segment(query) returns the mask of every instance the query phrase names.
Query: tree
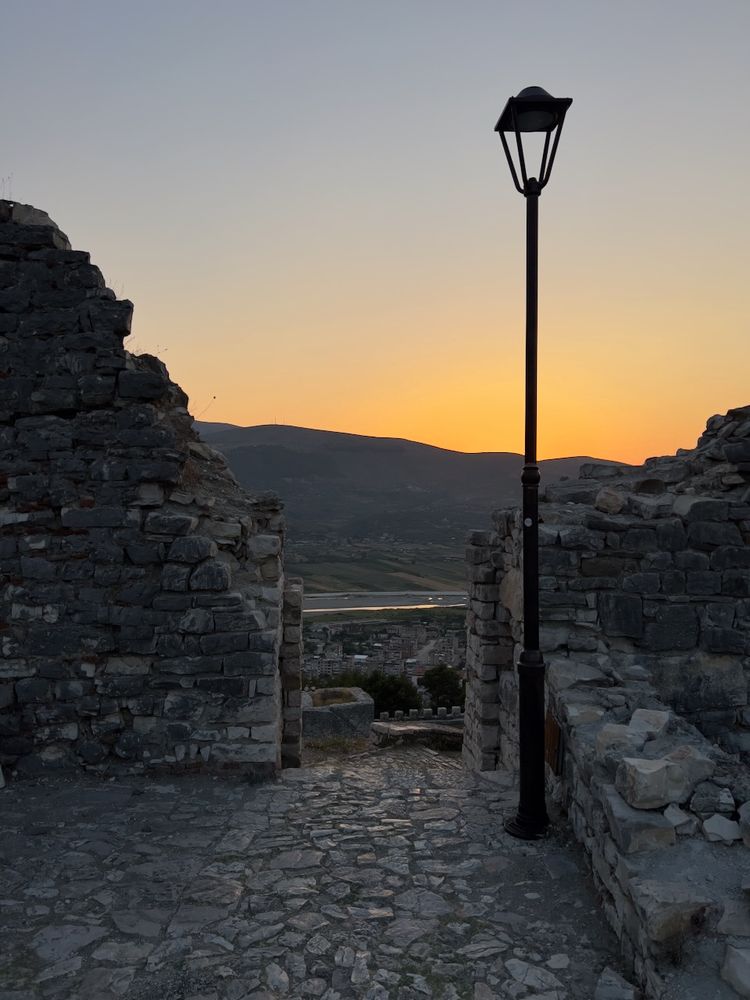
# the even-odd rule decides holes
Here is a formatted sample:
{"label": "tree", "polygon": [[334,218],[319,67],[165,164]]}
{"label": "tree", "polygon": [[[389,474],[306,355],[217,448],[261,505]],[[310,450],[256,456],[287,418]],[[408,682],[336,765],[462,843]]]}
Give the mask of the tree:
{"label": "tree", "polygon": [[456,672],[446,665],[439,665],[426,671],[422,680],[422,684],[429,693],[433,708],[442,707],[450,708],[454,706],[463,706],[465,697],[464,686]]}
{"label": "tree", "polygon": [[420,708],[420,698],[417,689],[405,676],[389,676],[380,671],[365,673],[360,671],[350,670],[325,680],[319,686],[332,687],[359,687],[373,698],[375,715],[385,712],[391,714],[398,710],[408,712],[410,708]]}

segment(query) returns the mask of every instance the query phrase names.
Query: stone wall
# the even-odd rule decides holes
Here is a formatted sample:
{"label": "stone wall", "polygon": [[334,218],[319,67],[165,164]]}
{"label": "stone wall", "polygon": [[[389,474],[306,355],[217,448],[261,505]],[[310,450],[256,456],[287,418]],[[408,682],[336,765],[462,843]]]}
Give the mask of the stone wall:
{"label": "stone wall", "polygon": [[[305,739],[318,739],[356,737],[368,737],[374,718],[374,702],[372,697],[359,687],[347,688],[323,688],[314,693],[305,689],[302,695],[303,721]],[[316,694],[323,696],[320,704],[316,704]]]}
{"label": "stone wall", "polygon": [[301,767],[302,712],[301,689],[303,654],[302,624],[304,591],[302,578],[288,577],[285,585],[282,617],[283,631],[280,661],[280,670],[283,706],[282,710],[283,726],[281,753],[283,767]]}
{"label": "stone wall", "polygon": [[[284,583],[282,506],[274,495],[249,496],[238,486],[223,457],[200,441],[193,430],[186,397],[155,357],[130,355],[122,346],[131,326],[132,303],[117,300],[86,253],[75,250],[45,212],[0,200],[0,556],[0,764],[13,773],[34,774],[64,767],[141,770],[155,767],[236,769],[267,776],[280,766],[284,713],[291,724],[299,658],[301,587]],[[290,761],[295,737],[290,728],[284,743]]]}
{"label": "stone wall", "polygon": [[[541,644],[548,667],[548,736],[561,739],[561,756],[548,751],[550,791],[567,813],[588,854],[605,911],[647,996],[731,996],[725,983],[750,996],[750,914],[741,887],[750,870],[750,856],[740,844],[750,845],[750,782],[742,755],[750,748],[747,674],[750,667],[750,406],[711,418],[695,449],[646,462],[643,466],[588,465],[579,479],[547,486],[540,505],[540,566]],[[522,638],[521,518],[518,509],[493,513],[492,529],[469,537],[468,683],[464,756],[470,767],[486,770],[517,766],[518,744],[516,660]]]}
{"label": "stone wall", "polygon": [[[517,512],[501,512],[493,514],[497,530],[471,532],[466,551],[468,581],[467,642],[463,756],[468,768],[482,771],[495,770],[502,766],[515,767],[517,756],[517,720],[513,708],[517,706],[517,681],[514,665],[514,657],[520,635],[518,620],[520,616],[520,591],[515,590],[519,557],[516,546],[517,530],[511,535],[511,524],[521,524]],[[506,604],[514,608],[517,617],[513,619]]]}
{"label": "stone wall", "polygon": [[[642,466],[584,465],[580,479],[545,487],[540,505],[540,565],[541,645],[544,652],[599,664],[603,656],[615,668],[638,664],[648,669],[662,698],[680,714],[731,750],[750,750],[747,673],[750,669],[750,406],[711,418],[695,449],[666,458],[650,459]],[[467,759],[475,766],[490,770],[500,762],[513,766],[516,753],[516,676],[512,660],[522,638],[520,517],[518,510],[501,510],[493,515],[493,531],[472,533],[467,551],[469,575],[468,650],[469,694]]]}
{"label": "stone wall", "polygon": [[744,890],[750,868],[750,775],[737,758],[718,749],[694,727],[666,708],[654,687],[649,672],[638,666],[617,671],[603,660],[600,667],[553,654],[547,669],[550,713],[559,720],[565,752],[561,774],[550,781],[550,798],[563,806],[576,836],[586,850],[605,914],[619,938],[624,959],[648,998],[676,997],[685,1000],[734,997],[728,982],[744,997],[750,989],[750,911]]}

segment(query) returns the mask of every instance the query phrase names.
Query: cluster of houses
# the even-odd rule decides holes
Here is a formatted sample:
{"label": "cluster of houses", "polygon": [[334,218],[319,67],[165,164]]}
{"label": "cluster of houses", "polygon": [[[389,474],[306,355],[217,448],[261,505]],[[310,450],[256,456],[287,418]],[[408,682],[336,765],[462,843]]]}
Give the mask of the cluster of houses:
{"label": "cluster of houses", "polygon": [[306,624],[303,669],[306,680],[321,680],[354,670],[368,673],[378,671],[390,676],[404,676],[418,686],[427,669],[440,664],[445,664],[462,671],[465,666],[466,641],[464,628],[437,622],[391,622],[380,624],[343,622]]}

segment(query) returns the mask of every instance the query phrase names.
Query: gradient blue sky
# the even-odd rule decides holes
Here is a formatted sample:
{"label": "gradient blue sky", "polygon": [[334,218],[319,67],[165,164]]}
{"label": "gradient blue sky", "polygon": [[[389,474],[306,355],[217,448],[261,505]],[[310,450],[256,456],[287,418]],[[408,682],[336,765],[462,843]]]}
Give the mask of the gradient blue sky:
{"label": "gradient blue sky", "polygon": [[634,460],[693,444],[709,414],[750,402],[748,255],[750,133],[749,0],[491,2],[294,0],[187,2],[3,2],[2,23],[0,176],[13,175],[13,197],[48,210],[78,248],[89,249],[115,291],[135,300],[133,348],[160,354],[204,418],[247,424],[273,421],[416,439],[466,450],[522,450],[523,200],[513,189],[493,125],[508,96],[531,83],[573,100],[551,181],[541,200],[540,375],[540,455],[587,454]]}

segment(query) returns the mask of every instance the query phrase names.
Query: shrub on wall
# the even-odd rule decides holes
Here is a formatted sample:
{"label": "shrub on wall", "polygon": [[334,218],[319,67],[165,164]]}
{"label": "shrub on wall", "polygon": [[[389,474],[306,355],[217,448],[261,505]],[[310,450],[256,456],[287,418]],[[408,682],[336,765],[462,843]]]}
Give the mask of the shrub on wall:
{"label": "shrub on wall", "polygon": [[465,686],[456,672],[449,666],[443,664],[426,670],[422,680],[422,685],[429,692],[432,708],[442,707],[451,708],[455,706],[463,707],[465,698]]}

